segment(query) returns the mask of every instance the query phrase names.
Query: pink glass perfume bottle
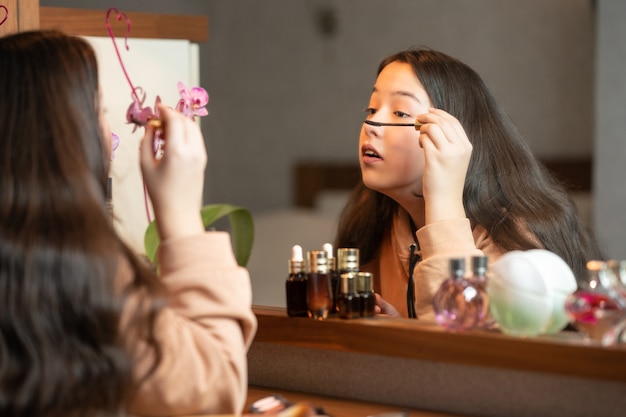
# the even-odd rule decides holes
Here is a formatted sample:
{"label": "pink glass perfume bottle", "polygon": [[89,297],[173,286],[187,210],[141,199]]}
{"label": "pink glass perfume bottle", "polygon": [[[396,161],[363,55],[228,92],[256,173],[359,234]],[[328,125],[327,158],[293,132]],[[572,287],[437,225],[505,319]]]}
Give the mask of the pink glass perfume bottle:
{"label": "pink glass perfume bottle", "polygon": [[462,258],[455,258],[450,260],[450,277],[444,281],[434,296],[433,302],[433,306],[437,323],[449,330],[461,331],[473,329],[480,326],[483,309],[483,299],[480,291],[477,290],[471,282],[464,277],[465,271],[465,260]]}
{"label": "pink glass perfume bottle", "polygon": [[616,277],[604,261],[592,260],[587,263],[587,274],[586,279],[578,280],[578,289],[567,298],[565,308],[575,327],[586,335],[589,341],[597,342],[605,346],[614,345],[618,343],[620,331],[626,319],[626,298],[621,292],[616,282]]}

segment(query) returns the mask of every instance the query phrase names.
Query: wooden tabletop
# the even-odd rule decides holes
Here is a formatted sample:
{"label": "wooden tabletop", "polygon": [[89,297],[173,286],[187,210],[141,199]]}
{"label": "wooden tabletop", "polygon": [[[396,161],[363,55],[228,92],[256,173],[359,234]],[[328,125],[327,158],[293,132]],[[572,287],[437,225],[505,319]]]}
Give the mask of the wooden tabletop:
{"label": "wooden tabletop", "polygon": [[[249,406],[256,400],[275,394],[279,394],[292,403],[298,403],[302,402],[307,403],[317,409],[322,408],[330,417],[363,417],[383,415],[386,417],[461,417],[457,414],[450,414],[403,408],[395,406],[343,399],[326,396],[309,394],[286,390],[250,386],[248,392],[248,397],[244,411],[245,412],[249,411]],[[388,415],[385,413],[395,413]]]}
{"label": "wooden tabletop", "polygon": [[529,338],[524,339],[488,331],[450,332],[435,324],[412,320],[383,317],[349,320],[335,318],[317,322],[306,318],[288,318],[283,308],[255,306],[254,310],[260,325],[254,341],[294,346],[334,350],[476,366],[554,374],[620,382],[626,382],[626,346],[608,347],[587,343],[575,332],[563,332],[558,335]]}
{"label": "wooden tabletop", "polygon": [[[281,389],[276,389],[253,386],[248,387],[247,399],[241,415],[190,415],[184,417],[253,417],[261,414],[249,414],[251,404],[260,399],[277,394],[283,397],[292,404],[303,403],[320,412],[323,410],[329,417],[373,417],[378,416],[383,417],[463,417],[457,414],[440,413],[399,407],[390,405],[386,405],[367,402],[350,400],[320,395],[316,395]],[[278,412],[268,415],[278,416]]]}

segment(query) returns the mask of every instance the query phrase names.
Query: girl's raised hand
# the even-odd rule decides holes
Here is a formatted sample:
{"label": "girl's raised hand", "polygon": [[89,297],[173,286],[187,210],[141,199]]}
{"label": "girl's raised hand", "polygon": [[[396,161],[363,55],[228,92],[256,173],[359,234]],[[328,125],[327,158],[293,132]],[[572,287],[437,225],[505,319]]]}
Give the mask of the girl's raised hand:
{"label": "girl's raised hand", "polygon": [[155,157],[153,146],[155,127],[148,125],[140,146],[140,162],[144,180],[151,199],[161,240],[180,237],[193,234],[200,233],[204,230],[200,214],[202,202],[203,187],[207,156],[203,136],[196,122],[174,110],[161,105],[159,110],[162,120],[163,155],[159,158]]}
{"label": "girl's raised hand", "polygon": [[424,150],[425,156],[425,164],[423,178],[423,193],[425,204],[425,220],[426,224],[448,219],[466,217],[462,199],[464,184],[472,151],[472,146],[461,124],[455,117],[440,109],[429,109],[428,113],[420,114],[416,120],[424,124],[420,129],[420,144]]}

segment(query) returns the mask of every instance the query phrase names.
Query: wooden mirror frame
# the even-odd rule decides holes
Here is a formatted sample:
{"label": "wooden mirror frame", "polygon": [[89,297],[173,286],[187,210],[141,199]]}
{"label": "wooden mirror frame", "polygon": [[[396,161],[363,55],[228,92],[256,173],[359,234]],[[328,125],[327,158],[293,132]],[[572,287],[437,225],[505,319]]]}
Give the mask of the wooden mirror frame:
{"label": "wooden mirror frame", "polygon": [[[107,36],[105,21],[106,10],[92,10],[50,7],[39,7],[39,0],[5,0],[4,4],[9,12],[9,17],[0,28],[0,36],[15,32],[38,29],[59,29],[71,35],[96,36]],[[209,31],[208,16],[196,15],[181,15],[132,12],[133,20],[132,33],[134,37],[143,38],[176,39],[184,39],[194,42],[206,42],[209,38]],[[126,12],[130,11],[120,10]]]}

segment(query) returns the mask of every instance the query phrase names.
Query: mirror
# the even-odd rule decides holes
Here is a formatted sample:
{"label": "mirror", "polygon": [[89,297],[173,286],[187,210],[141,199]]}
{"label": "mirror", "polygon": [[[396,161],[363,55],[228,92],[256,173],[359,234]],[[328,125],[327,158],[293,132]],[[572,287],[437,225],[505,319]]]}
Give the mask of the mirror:
{"label": "mirror", "polygon": [[[185,2],[127,0],[124,11],[206,15],[210,17],[209,41],[200,43],[200,84],[210,92],[209,116],[202,120],[209,156],[205,194],[206,203],[231,203],[251,209],[258,230],[250,264],[255,304],[284,305],[284,283],[291,246],[299,242],[306,250],[319,249],[325,241],[332,241],[336,217],[346,195],[336,190],[325,190],[310,208],[294,205],[297,193],[294,172],[299,164],[310,161],[324,165],[354,166],[358,163],[356,145],[363,115],[379,61],[386,55],[414,45],[427,45],[456,57],[473,67],[482,77],[536,152],[543,160],[591,160],[593,144],[594,59],[594,6],[588,0],[532,1],[502,3],[497,0],[470,4],[462,0],[439,2],[392,0],[382,2],[374,0],[277,0],[260,4],[248,0]],[[94,0],[41,0],[42,6],[102,9],[101,3]],[[581,207],[591,211],[591,195],[580,195]]]}

